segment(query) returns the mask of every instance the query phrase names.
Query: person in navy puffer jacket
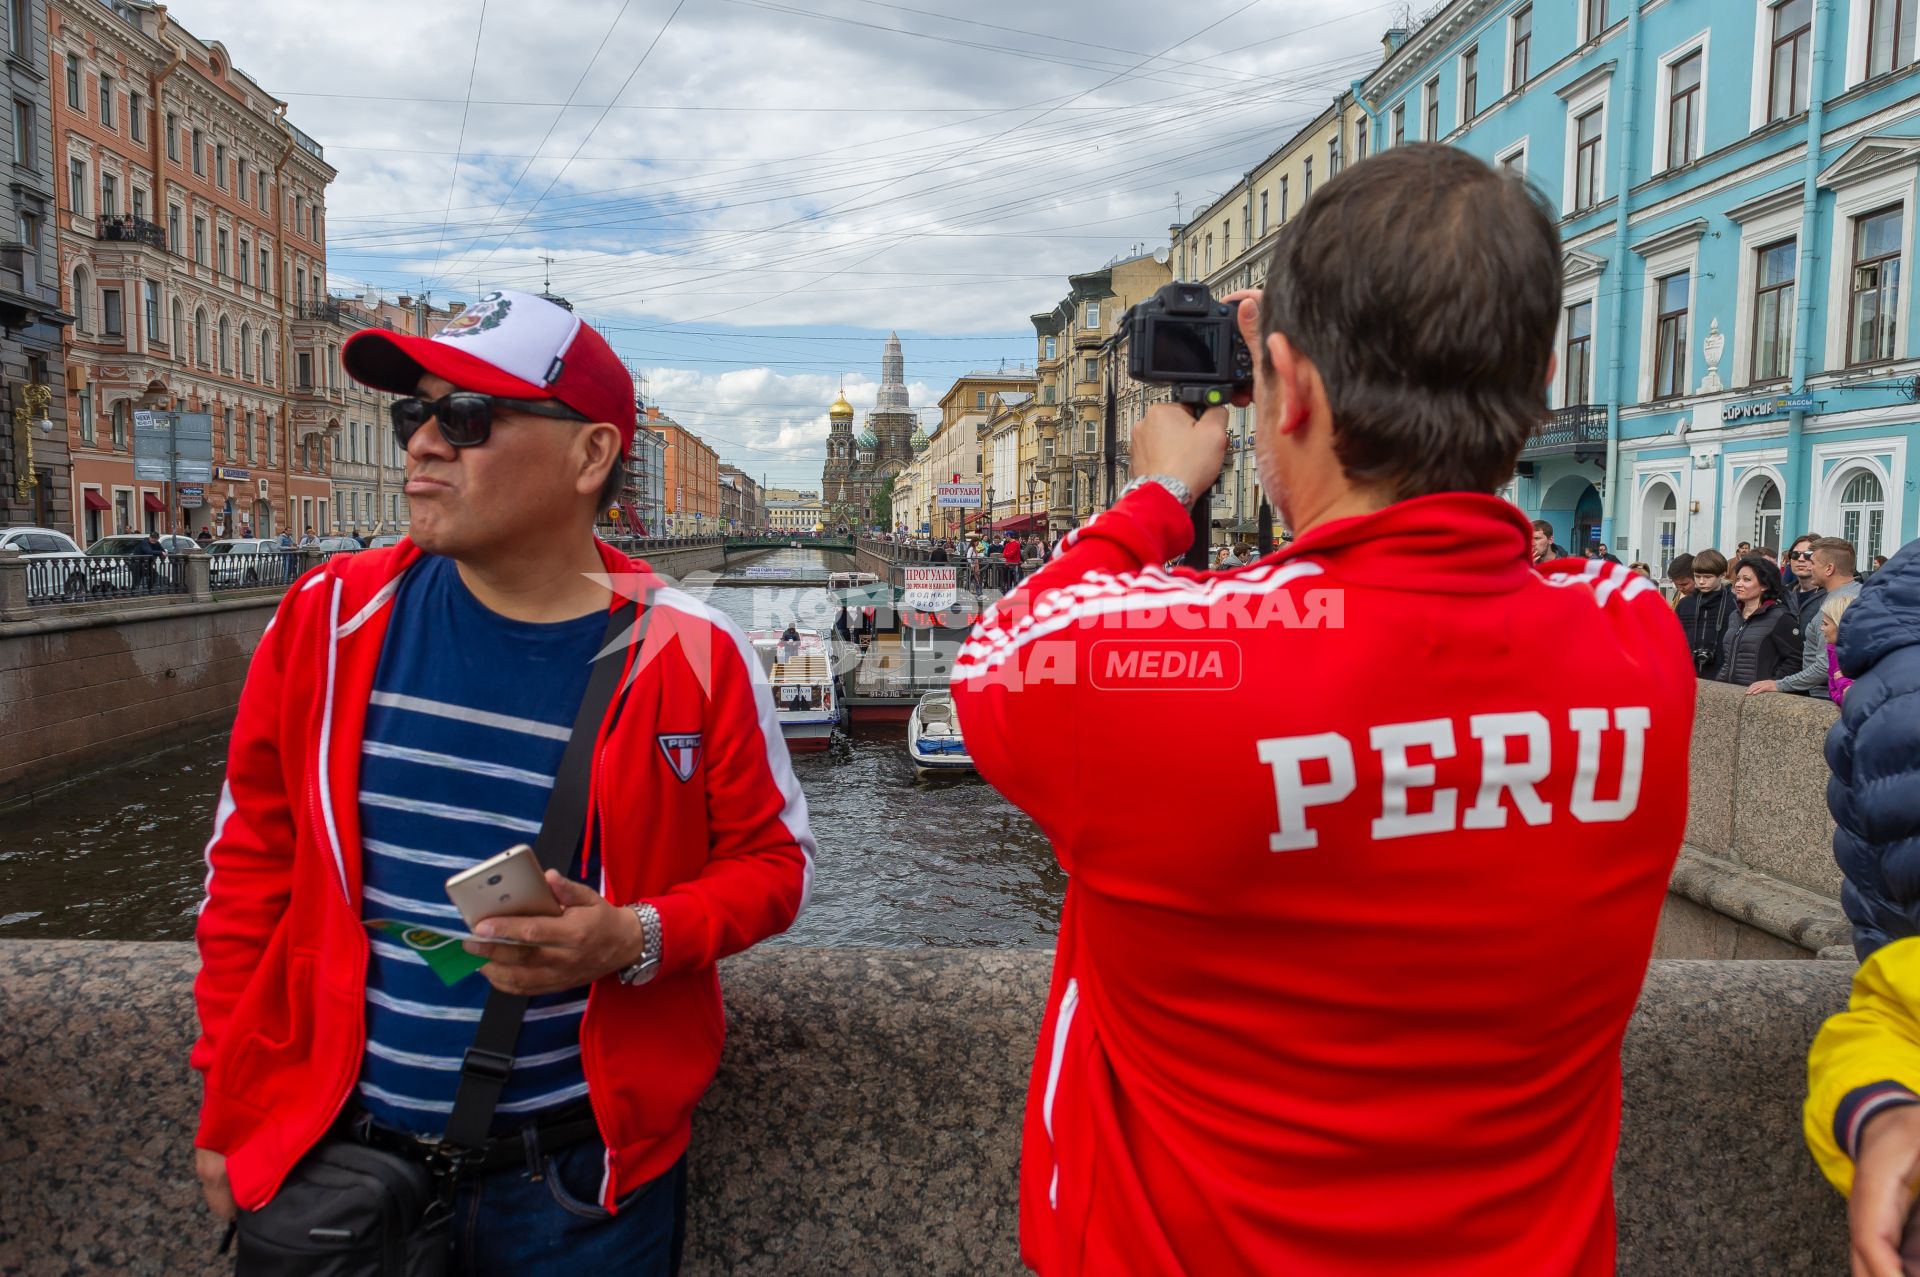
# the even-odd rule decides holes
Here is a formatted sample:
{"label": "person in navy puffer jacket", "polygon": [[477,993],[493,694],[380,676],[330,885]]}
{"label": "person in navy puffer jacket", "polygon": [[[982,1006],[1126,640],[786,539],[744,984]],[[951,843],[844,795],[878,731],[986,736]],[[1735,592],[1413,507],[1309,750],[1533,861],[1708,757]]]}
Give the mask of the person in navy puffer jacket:
{"label": "person in navy puffer jacket", "polygon": [[1824,749],[1832,773],[1827,790],[1828,805],[1836,823],[1834,854],[1843,873],[1842,904],[1853,926],[1856,953],[1862,961],[1888,942],[1920,934],[1920,539],[1909,543],[1872,577],[1849,608],[1839,634],[1839,669],[1855,680],[1846,695],[1840,719],[1829,732]]}

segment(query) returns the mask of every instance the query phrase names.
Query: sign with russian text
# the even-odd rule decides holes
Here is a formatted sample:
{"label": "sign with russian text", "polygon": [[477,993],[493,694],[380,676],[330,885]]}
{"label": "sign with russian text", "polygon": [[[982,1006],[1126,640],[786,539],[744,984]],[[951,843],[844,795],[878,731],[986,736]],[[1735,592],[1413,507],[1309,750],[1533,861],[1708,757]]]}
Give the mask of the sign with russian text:
{"label": "sign with russian text", "polygon": [[936,496],[936,506],[940,508],[959,508],[976,509],[980,507],[982,502],[982,485],[977,483],[962,483],[956,482],[937,485]]}
{"label": "sign with russian text", "polygon": [[177,489],[179,506],[184,509],[199,508],[204,505],[204,487],[200,485],[182,485]]}
{"label": "sign with russian text", "polygon": [[1735,423],[1769,418],[1787,412],[1813,410],[1816,406],[1813,396],[1803,395],[1780,396],[1730,403],[1723,406],[1721,415],[1723,423]]}
{"label": "sign with russian text", "polygon": [[933,613],[943,612],[953,607],[957,598],[957,572],[953,566],[907,566],[903,568],[904,580],[903,606],[911,610]]}

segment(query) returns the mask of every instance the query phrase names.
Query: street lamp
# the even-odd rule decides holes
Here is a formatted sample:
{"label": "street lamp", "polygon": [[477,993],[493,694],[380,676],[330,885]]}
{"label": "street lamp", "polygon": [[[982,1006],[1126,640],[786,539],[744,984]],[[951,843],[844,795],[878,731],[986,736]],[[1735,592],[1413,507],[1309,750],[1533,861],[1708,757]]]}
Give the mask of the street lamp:
{"label": "street lamp", "polygon": [[1037,502],[1036,491],[1038,484],[1037,477],[1030,474],[1027,481],[1029,500],[1028,514],[1037,513]]}

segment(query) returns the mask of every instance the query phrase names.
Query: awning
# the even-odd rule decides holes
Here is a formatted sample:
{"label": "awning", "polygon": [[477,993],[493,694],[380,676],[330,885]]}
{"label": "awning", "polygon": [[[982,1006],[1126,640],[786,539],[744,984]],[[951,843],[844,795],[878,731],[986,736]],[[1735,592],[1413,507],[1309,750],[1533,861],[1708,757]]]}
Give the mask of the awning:
{"label": "awning", "polygon": [[1047,517],[1044,513],[1033,512],[997,522],[990,525],[992,531],[1000,532],[1019,533],[1039,530],[1045,527]]}
{"label": "awning", "polygon": [[105,511],[110,509],[110,504],[98,490],[88,489],[84,491],[84,505],[86,509],[96,511]]}
{"label": "awning", "polygon": [[873,607],[892,604],[895,596],[893,586],[883,583],[870,583],[829,591],[834,600],[844,606],[859,607]]}
{"label": "awning", "polygon": [[148,512],[164,513],[167,508],[165,501],[161,498],[151,493],[145,493],[143,501],[144,507]]}

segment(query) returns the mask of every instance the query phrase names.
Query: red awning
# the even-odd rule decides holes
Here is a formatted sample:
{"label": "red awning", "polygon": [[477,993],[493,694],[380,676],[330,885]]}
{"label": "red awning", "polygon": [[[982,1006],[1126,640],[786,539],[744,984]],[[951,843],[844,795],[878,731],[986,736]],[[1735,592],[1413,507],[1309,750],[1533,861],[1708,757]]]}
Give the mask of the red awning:
{"label": "red awning", "polygon": [[163,499],[151,493],[145,493],[143,502],[144,507],[148,512],[163,513],[168,509]]}
{"label": "red awning", "polygon": [[110,504],[99,491],[87,488],[84,492],[84,504],[86,509],[96,511],[105,511],[110,509]]}
{"label": "red awning", "polygon": [[1045,527],[1046,515],[1038,512],[1033,512],[991,524],[992,531],[1018,533],[1040,530]]}

